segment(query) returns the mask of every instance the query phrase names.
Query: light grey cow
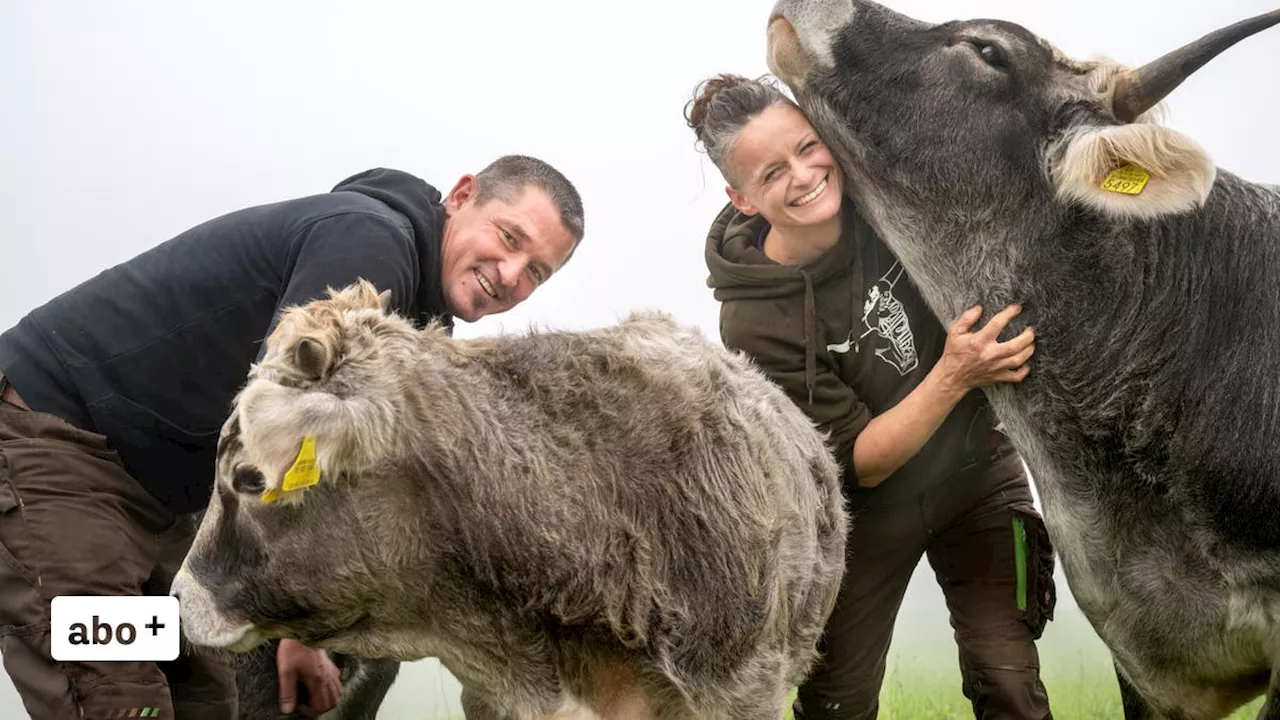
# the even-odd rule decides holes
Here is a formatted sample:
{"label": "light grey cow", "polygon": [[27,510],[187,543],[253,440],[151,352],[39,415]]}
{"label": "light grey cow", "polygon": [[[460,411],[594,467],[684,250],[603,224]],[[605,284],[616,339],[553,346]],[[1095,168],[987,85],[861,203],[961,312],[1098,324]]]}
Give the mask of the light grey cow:
{"label": "light grey cow", "polygon": [[1032,471],[1071,592],[1115,659],[1127,718],[1209,719],[1222,717],[1264,692],[1269,696],[1261,717],[1280,718],[1280,282],[1280,191],[1222,171],[1193,139],[1150,121],[1150,109],[1190,73],[1238,40],[1280,22],[1280,10],[1215,32],[1142,68],[1130,70],[1105,60],[1073,61],[1021,26],[992,19],[925,24],[864,0],[781,0],[768,24],[768,63],[790,87],[840,161],[853,202],[900,258],[940,320],[949,321],[975,302],[993,312],[1011,302],[1025,305],[1009,334],[1034,326],[1038,348],[1026,381],[987,388],[993,408]]}
{"label": "light grey cow", "polygon": [[842,577],[847,520],[839,469],[820,431],[752,364],[662,315],[637,315],[600,330],[456,340],[435,326],[420,330],[386,309],[372,287],[362,283],[285,314],[236,401],[219,441],[215,492],[192,548],[174,582],[184,636],[197,645],[243,652],[272,637],[294,637],[309,645],[356,655],[406,661],[435,655],[462,682],[468,718],[705,718],[777,720],[789,689],[807,673]]}

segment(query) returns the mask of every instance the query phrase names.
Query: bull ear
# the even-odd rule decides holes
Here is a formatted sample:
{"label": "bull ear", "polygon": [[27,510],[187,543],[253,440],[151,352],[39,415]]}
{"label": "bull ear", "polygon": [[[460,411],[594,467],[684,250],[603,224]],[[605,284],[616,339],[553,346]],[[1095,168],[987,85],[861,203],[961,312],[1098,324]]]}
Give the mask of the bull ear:
{"label": "bull ear", "polygon": [[1051,175],[1058,197],[1069,202],[1081,202],[1111,216],[1132,219],[1151,219],[1194,209],[1206,200],[1216,177],[1216,167],[1206,151],[1188,136],[1160,125],[1139,123],[1126,125],[1089,128],[1063,140],[1064,145],[1056,149]]}
{"label": "bull ear", "polygon": [[319,340],[309,337],[302,337],[294,348],[294,362],[297,368],[312,379],[319,379],[328,371],[330,364],[330,354],[328,348]]}

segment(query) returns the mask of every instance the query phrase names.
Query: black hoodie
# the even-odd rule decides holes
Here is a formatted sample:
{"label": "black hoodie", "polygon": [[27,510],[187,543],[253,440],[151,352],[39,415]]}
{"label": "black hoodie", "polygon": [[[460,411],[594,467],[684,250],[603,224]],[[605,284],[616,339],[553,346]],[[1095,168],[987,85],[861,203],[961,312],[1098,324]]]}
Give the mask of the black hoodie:
{"label": "black hoodie", "polygon": [[1006,440],[994,433],[983,394],[978,389],[968,393],[916,455],[872,491],[858,487],[851,460],[856,439],[872,418],[893,407],[920,384],[945,349],[946,335],[896,258],[846,201],[840,240],[821,256],[804,265],[778,265],[762,252],[759,241],[769,226],[761,216],[745,216],[728,203],[715,220],[706,240],[705,254],[715,298],[721,302],[720,333],[726,347],[747,353],[831,439],[832,448],[846,472],[845,487],[855,504],[886,504],[911,498],[955,475],[960,468],[986,461],[993,450],[1009,451]]}
{"label": "black hoodie", "polygon": [[415,176],[381,167],[358,174],[339,183],[331,192],[243,209],[205,222],[128,261],[107,270],[37,308],[0,337],[0,371],[34,411],[53,414],[82,429],[104,434],[138,482],[174,511],[187,512],[203,508],[212,489],[215,443],[232,401],[282,308],[323,297],[328,287],[339,288],[364,277],[380,290],[391,289],[393,309],[422,323],[435,318],[451,328],[453,322],[445,306],[439,267],[444,214],[440,191]]}

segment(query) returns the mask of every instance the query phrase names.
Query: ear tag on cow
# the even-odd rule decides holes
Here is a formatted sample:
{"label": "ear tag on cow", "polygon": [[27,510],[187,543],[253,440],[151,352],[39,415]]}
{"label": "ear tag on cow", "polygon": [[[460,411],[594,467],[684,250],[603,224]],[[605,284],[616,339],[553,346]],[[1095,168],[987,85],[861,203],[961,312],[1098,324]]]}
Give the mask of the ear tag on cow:
{"label": "ear tag on cow", "polygon": [[299,453],[293,464],[285,474],[282,486],[283,492],[289,492],[317,484],[320,478],[321,472],[317,462],[315,449],[316,439],[313,435],[305,435]]}
{"label": "ear tag on cow", "polygon": [[1103,190],[1131,195],[1136,195],[1140,194],[1151,177],[1149,173],[1137,165],[1130,163],[1111,171],[1106,177],[1100,186]]}

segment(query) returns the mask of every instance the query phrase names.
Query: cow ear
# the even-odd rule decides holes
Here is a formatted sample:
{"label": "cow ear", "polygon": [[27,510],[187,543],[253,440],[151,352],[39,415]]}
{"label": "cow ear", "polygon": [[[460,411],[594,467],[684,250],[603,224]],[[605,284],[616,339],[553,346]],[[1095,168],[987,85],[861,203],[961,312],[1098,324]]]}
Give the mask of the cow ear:
{"label": "cow ear", "polygon": [[319,379],[328,372],[330,364],[330,353],[326,345],[318,339],[310,337],[302,337],[294,347],[294,364],[302,372],[311,379]]}
{"label": "cow ear", "polygon": [[1156,124],[1137,123],[1125,125],[1088,128],[1064,139],[1052,167],[1051,178],[1060,199],[1081,202],[1111,216],[1129,219],[1148,219],[1188,211],[1202,204],[1212,188],[1216,175],[1216,167],[1206,151],[1188,136]]}

